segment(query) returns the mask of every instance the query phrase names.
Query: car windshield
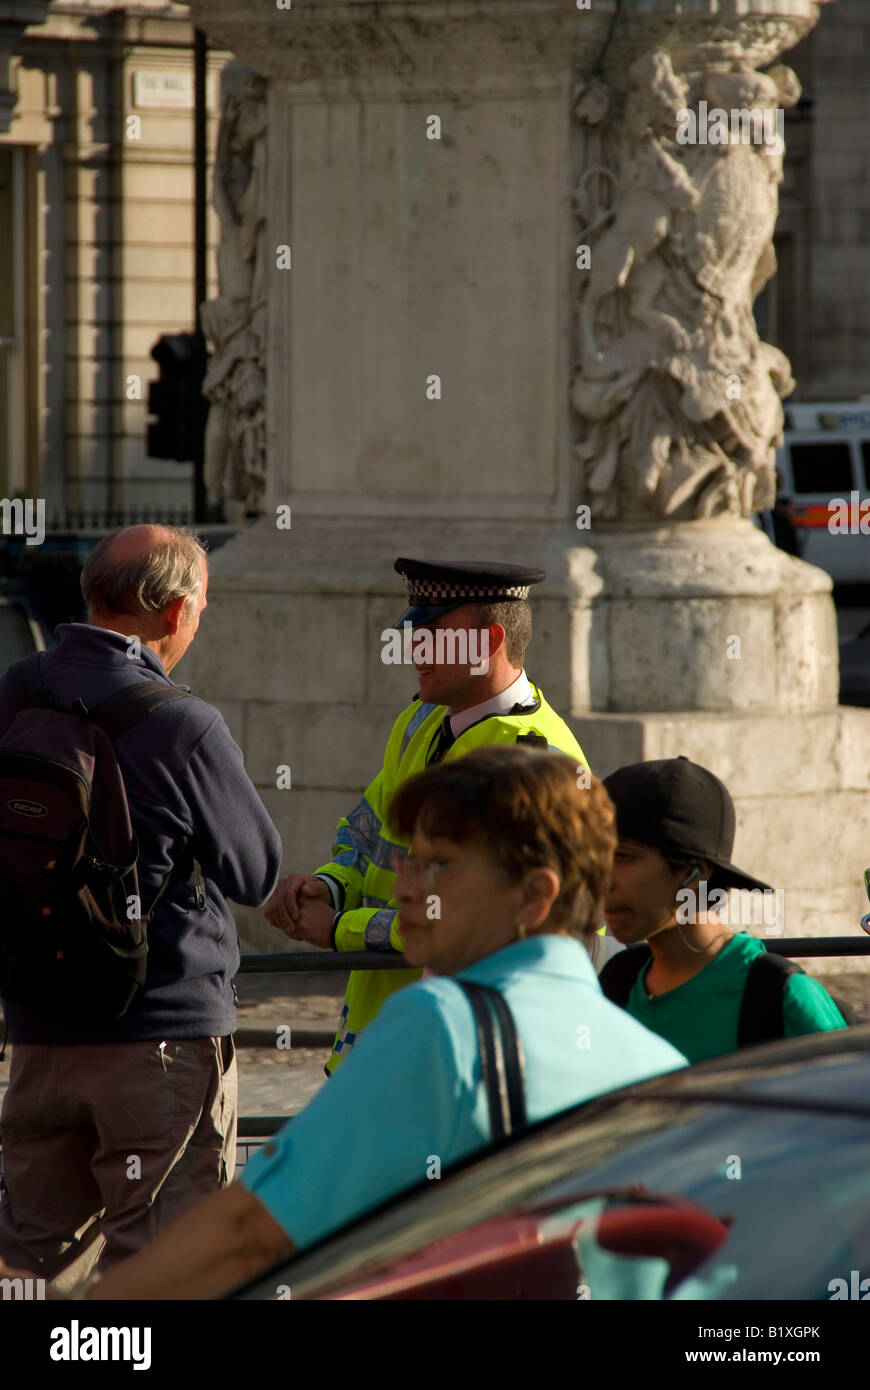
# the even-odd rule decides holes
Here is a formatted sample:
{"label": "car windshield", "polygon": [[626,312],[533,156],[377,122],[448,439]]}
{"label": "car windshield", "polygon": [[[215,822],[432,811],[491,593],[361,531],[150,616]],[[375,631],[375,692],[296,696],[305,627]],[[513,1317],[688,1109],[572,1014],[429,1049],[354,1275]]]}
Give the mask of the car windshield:
{"label": "car windshield", "polygon": [[275,1297],[280,1285],[294,1298],[829,1299],[854,1270],[870,1275],[870,1176],[867,1117],[755,1104],[637,1100],[626,1100],[597,1117],[570,1117],[445,1179],[441,1187],[404,1200],[293,1261],[242,1296]]}

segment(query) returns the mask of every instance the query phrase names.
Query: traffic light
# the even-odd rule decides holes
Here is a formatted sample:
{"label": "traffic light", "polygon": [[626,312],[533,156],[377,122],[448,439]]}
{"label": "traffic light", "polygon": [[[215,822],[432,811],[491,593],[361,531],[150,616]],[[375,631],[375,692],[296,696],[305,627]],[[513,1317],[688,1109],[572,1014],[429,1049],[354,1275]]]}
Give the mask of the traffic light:
{"label": "traffic light", "polygon": [[209,406],[201,390],[207,362],[207,357],[203,336],[191,333],[163,334],[150,352],[160,368],[160,380],[149,383],[148,404],[149,414],[157,418],[147,425],[147,456],[162,459],[171,459],[181,462],[195,461],[202,456],[205,425]]}

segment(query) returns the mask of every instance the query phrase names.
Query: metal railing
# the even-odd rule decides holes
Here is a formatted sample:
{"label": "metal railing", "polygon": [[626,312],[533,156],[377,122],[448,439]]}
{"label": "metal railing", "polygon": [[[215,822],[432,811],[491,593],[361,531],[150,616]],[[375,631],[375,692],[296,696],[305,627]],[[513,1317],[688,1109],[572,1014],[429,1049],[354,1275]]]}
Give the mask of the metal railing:
{"label": "metal railing", "polygon": [[[239,973],[252,974],[339,972],[382,969],[413,969],[401,953],[390,951],[341,952],[317,951],[268,955],[242,955]],[[810,937],[764,938],[765,947],[770,953],[792,958],[829,958],[847,956],[870,956],[870,936],[820,938]],[[238,1119],[238,1137],[248,1159],[248,1150],[260,1147],[254,1140],[264,1141],[293,1120],[290,1116],[245,1116]]]}
{"label": "metal railing", "polygon": [[[351,952],[319,951],[261,955],[242,955],[239,973],[276,973],[321,972],[326,973],[374,969],[415,969],[401,954],[392,950]],[[789,957],[830,957],[856,955],[870,955],[870,936],[824,938],[810,937],[777,938],[763,937],[768,952]]]}
{"label": "metal railing", "polygon": [[239,973],[276,973],[321,972],[326,973],[374,969],[414,969],[401,954],[392,950],[386,951],[337,952],[316,950],[308,952],[242,956]]}
{"label": "metal railing", "polygon": [[[391,950],[374,952],[342,952],[320,951],[274,954],[254,954],[242,956],[239,969],[240,974],[327,973],[383,969],[414,969],[400,953]],[[797,937],[787,938],[764,938],[768,952],[788,957],[821,958],[870,955],[870,936],[820,938]],[[248,1160],[250,1153],[292,1120],[292,1116],[240,1116],[237,1123],[238,1149],[244,1149],[244,1163]]]}
{"label": "metal railing", "polygon": [[[401,954],[393,950],[352,952],[317,951],[241,956],[239,974],[345,973],[352,970],[395,969],[414,969]],[[241,1167],[261,1144],[292,1120],[293,1116],[240,1116],[237,1123],[237,1166]],[[238,1149],[244,1150],[244,1162],[239,1164]]]}

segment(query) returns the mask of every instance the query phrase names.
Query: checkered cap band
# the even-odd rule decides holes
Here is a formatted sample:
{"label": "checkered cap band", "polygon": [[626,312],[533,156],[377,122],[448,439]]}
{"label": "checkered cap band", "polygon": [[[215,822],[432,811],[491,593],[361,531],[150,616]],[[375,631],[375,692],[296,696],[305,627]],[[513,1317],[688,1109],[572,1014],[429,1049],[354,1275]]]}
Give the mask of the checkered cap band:
{"label": "checkered cap band", "polygon": [[429,605],[436,606],[441,603],[464,599],[527,599],[531,586],[469,586],[434,580],[415,579],[411,580],[403,576],[407,589],[410,604],[424,606]]}

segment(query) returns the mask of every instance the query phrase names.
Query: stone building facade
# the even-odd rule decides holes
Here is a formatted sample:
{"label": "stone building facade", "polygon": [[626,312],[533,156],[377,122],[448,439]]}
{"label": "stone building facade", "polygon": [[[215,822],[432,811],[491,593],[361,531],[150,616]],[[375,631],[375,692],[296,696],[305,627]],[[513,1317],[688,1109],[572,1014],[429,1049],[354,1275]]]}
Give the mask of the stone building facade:
{"label": "stone building facade", "polygon": [[[191,330],[194,320],[193,257],[193,33],[186,6],[151,0],[129,5],[66,0],[22,7],[31,24],[9,27],[0,4],[0,45],[5,38],[13,50],[0,103],[6,127],[0,135],[0,454],[0,494],[44,497],[48,518],[72,528],[103,513],[133,514],[145,509],[182,516],[191,510],[191,466],[145,458],[148,382],[159,374],[149,352],[161,333]],[[230,55],[208,53],[208,139],[214,148],[220,71]],[[208,209],[210,293],[216,281],[217,216]]]}
{"label": "stone building facade", "polygon": [[866,135],[870,118],[870,7],[865,0],[840,0],[823,8],[819,23],[807,39],[785,55],[802,83],[803,97],[797,108],[785,114],[785,182],[780,191],[780,212],[775,242],[780,269],[762,311],[770,310],[766,336],[788,355],[797,384],[795,400],[852,400],[870,394],[870,148]]}
{"label": "stone building facade", "polygon": [[[190,466],[145,458],[147,384],[158,372],[148,353],[161,332],[190,329],[193,316],[192,32],[188,6],[159,0],[119,3],[92,0],[30,1],[0,8],[0,412],[0,493],[45,496],[50,517],[75,520],[81,512],[187,511],[191,497]],[[786,115],[787,152],[776,239],[779,273],[756,307],[763,335],[791,358],[798,399],[851,399],[870,392],[870,156],[865,137],[870,101],[866,72],[870,46],[870,9],[865,0],[836,0],[809,37],[787,55],[805,90],[800,104]],[[209,52],[208,124],[210,164],[217,140],[218,76],[230,54]],[[217,216],[208,207],[209,295],[216,295]]]}
{"label": "stone building facade", "polygon": [[[211,277],[214,336],[240,384],[221,403],[230,418],[223,438],[245,438],[244,496],[260,479],[258,441],[266,439],[265,516],[214,557],[208,628],[180,675],[223,709],[288,847],[286,869],[308,868],[324,859],[331,830],[373,771],[373,761],[397,708],[411,695],[404,673],[385,669],[377,635],[395,618],[397,553],[527,559],[550,574],[538,600],[531,674],[569,721],[601,774],[622,762],[687,753],[723,776],[739,803],[738,860],[770,881],[789,884],[789,933],[854,930],[860,905],[870,732],[864,712],[836,706],[836,640],[828,580],[766,542],[741,516],[679,518],[648,526],[642,547],[632,523],[585,537],[574,526],[575,503],[584,499],[572,451],[572,10],[556,0],[512,0],[513,24],[501,23],[503,5],[468,7],[461,0],[406,0],[400,19],[418,64],[385,32],[382,10],[353,0],[299,0],[291,14],[242,0],[199,0],[193,7],[212,44],[212,68],[234,54],[269,83],[248,93],[248,166],[260,170],[258,106],[265,101],[269,148],[261,208],[237,206],[262,257],[235,257],[236,289]],[[192,324],[192,123],[189,110],[169,110],[190,70],[190,24],[180,6],[54,5],[41,28],[24,32],[13,64],[18,99],[2,149],[14,147],[21,190],[9,225],[21,225],[14,277],[27,331],[16,349],[19,386],[6,430],[25,443],[7,451],[24,481],[57,505],[110,498],[151,505],[184,489],[179,466],[144,463],[145,400],[127,399],[129,376],[153,377],[148,350],[160,332]],[[786,181],[775,239],[781,269],[756,312],[766,319],[762,337],[791,357],[800,397],[848,398],[863,393],[870,351],[860,330],[868,246],[864,217],[862,69],[870,18],[863,0],[748,0],[690,7],[698,21],[693,39],[678,0],[599,0],[588,21],[604,49],[612,23],[635,54],[659,42],[690,51],[706,25],[756,49],[749,73],[783,53],[806,94],[786,115]],[[418,387],[425,362],[445,361],[453,374],[442,410],[435,415]],[[425,179],[421,133],[436,100],[457,134],[453,145],[429,143]],[[274,949],[274,933],[254,919],[241,924],[260,949]],[[456,45],[457,25],[485,31],[478,48]],[[612,50],[607,80],[616,90],[629,67]],[[292,504],[293,529],[275,530],[274,504]],[[259,417],[257,363],[265,361],[266,424]],[[278,246],[293,241],[293,269],[275,267]],[[292,765],[292,790],[276,786],[276,765]],[[234,301],[251,303],[251,314],[237,334]],[[253,406],[232,426],[244,384]],[[744,655],[728,662],[727,643],[741,635]],[[142,117],[141,131],[128,138],[127,118]]]}

